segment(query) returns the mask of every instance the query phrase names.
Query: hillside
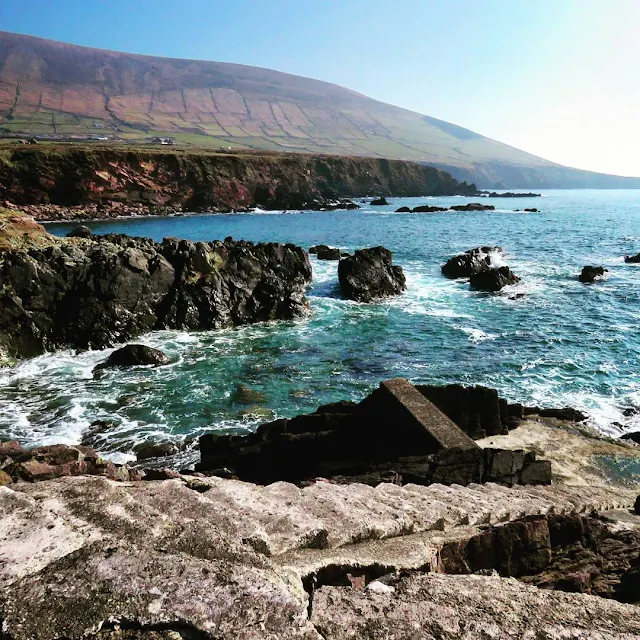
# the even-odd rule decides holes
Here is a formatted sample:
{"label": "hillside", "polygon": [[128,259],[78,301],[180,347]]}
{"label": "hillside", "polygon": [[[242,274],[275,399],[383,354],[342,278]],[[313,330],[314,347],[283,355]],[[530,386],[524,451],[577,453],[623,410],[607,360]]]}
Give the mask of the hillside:
{"label": "hillside", "polygon": [[71,136],[106,136],[116,140],[140,142],[155,136],[170,135],[180,144],[218,148],[238,148],[393,158],[428,163],[446,169],[456,177],[488,187],[640,187],[640,179],[609,176],[563,167],[446,122],[383,103],[333,84],[260,68],[226,63],[159,58],[98,50],[0,31],[0,134]]}

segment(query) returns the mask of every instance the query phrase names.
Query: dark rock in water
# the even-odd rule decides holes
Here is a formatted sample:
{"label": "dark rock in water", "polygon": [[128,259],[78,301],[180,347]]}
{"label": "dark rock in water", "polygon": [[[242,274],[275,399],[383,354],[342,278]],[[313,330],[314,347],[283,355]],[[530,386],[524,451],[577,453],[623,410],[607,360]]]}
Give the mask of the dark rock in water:
{"label": "dark rock in water", "polygon": [[93,234],[92,230],[88,227],[83,225],[76,228],[71,231],[67,234],[67,237],[74,238],[92,238]]}
{"label": "dark rock in water", "polygon": [[541,194],[529,192],[530,193],[521,193],[509,192],[501,193],[495,192],[482,191],[478,192],[488,197],[497,198],[512,198],[535,197],[541,197]]}
{"label": "dark rock in water", "polygon": [[492,268],[473,273],[470,277],[470,284],[473,289],[484,291],[495,292],[500,291],[504,286],[516,284],[522,280],[517,276],[506,265],[498,268]]}
{"label": "dark rock in water", "polygon": [[444,207],[432,206],[426,205],[423,205],[413,208],[412,213],[426,213],[443,212],[448,210]]}
{"label": "dark rock in water", "polygon": [[401,213],[409,212],[413,211],[407,206],[403,206],[394,211],[397,213]]}
{"label": "dark rock in water", "polygon": [[536,208],[525,208],[524,211],[527,212],[538,212],[540,211]]}
{"label": "dark rock in water", "polygon": [[464,211],[486,211],[495,210],[495,206],[491,205],[486,205],[479,203],[469,203],[464,205],[455,205],[450,207],[450,210],[466,212]]}
{"label": "dark rock in water", "polygon": [[401,267],[392,264],[392,252],[381,246],[355,251],[353,256],[340,260],[338,267],[338,274],[341,290],[344,296],[352,300],[363,302],[369,302],[373,300],[401,294],[406,288],[406,279]]}
{"label": "dark rock in water", "polygon": [[523,298],[527,296],[526,295],[525,293],[518,293],[516,294],[511,295],[507,298],[510,300],[518,300]]}
{"label": "dark rock in water", "polygon": [[233,403],[245,405],[251,405],[266,402],[266,397],[263,392],[252,388],[245,384],[240,383],[236,385],[235,389],[231,395],[231,399]]}
{"label": "dark rock in water", "polygon": [[309,254],[317,254],[319,250],[324,249],[328,249],[330,248],[326,245],[322,244],[323,245],[315,245],[309,248]]}
{"label": "dark rock in water", "polygon": [[179,452],[179,448],[174,442],[166,442],[162,443],[152,443],[139,445],[134,449],[138,461],[169,456],[174,455]]}
{"label": "dark rock in water", "polygon": [[90,244],[53,239],[50,246],[24,251],[4,251],[0,265],[0,357],[30,357],[58,348],[105,348],[155,329],[201,330],[233,326],[262,321],[300,317],[307,312],[306,290],[311,281],[312,271],[307,253],[297,246],[271,243],[257,244],[229,239],[207,243],[166,238],[161,245],[149,239],[116,235],[94,236]]}
{"label": "dark rock in water", "polygon": [[640,431],[634,431],[636,432],[632,432],[626,433],[619,437],[622,438],[620,439],[631,441],[640,444]]}
{"label": "dark rock in water", "polygon": [[580,282],[587,283],[594,283],[597,279],[601,279],[608,270],[606,268],[599,266],[584,266],[578,278]]}
{"label": "dark rock in water", "polygon": [[380,197],[382,198],[371,200],[370,205],[375,206],[386,206],[390,204],[386,199],[385,197]]}
{"label": "dark rock in water", "polygon": [[640,411],[637,407],[626,407],[622,412],[623,416],[627,417],[631,417],[637,415]]}
{"label": "dark rock in water", "polygon": [[145,345],[137,344],[129,344],[111,353],[107,360],[97,365],[93,370],[96,371],[107,368],[118,367],[153,365],[155,366],[167,364],[171,362],[170,358],[160,350]]}
{"label": "dark rock in water", "polygon": [[101,439],[102,435],[110,431],[118,426],[116,422],[105,420],[95,420],[82,434],[81,445],[91,447],[95,447]]}
{"label": "dark rock in water", "polygon": [[636,263],[640,263],[640,253],[637,254],[632,256],[625,256],[624,260],[626,264],[627,263],[631,263],[635,264]]}
{"label": "dark rock in water", "polygon": [[341,256],[341,252],[339,248],[326,247],[318,248],[317,257],[320,260],[340,260]]}
{"label": "dark rock in water", "polygon": [[501,247],[477,247],[450,258],[441,268],[443,276],[454,279],[461,278],[468,278],[473,274],[491,268],[492,261],[491,256],[492,253],[502,253]]}

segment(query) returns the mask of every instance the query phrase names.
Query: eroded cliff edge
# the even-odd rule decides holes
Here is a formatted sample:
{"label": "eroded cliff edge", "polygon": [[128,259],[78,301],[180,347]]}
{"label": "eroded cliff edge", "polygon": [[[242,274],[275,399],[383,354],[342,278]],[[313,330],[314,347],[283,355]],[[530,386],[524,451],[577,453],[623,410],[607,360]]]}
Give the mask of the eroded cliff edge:
{"label": "eroded cliff edge", "polygon": [[[472,195],[477,192],[475,185],[460,183],[444,171],[416,163],[387,159],[280,153],[165,151],[151,148],[89,147],[78,145],[41,145],[37,147],[5,148],[0,153],[0,199],[20,206],[31,205],[39,207],[38,219],[43,220],[114,216],[138,210],[148,213],[174,211],[228,211],[257,206],[276,209],[301,209],[316,208],[323,202],[331,199],[373,194],[401,196]],[[47,205],[83,208],[77,211],[64,211]]]}

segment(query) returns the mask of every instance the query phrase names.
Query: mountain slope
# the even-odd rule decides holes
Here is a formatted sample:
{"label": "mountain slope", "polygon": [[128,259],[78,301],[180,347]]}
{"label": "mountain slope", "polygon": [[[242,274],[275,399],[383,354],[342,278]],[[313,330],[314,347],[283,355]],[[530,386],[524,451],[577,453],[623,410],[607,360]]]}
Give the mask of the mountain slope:
{"label": "mountain slope", "polygon": [[230,147],[399,158],[433,164],[451,171],[455,176],[486,186],[528,187],[640,186],[640,179],[616,177],[568,169],[441,120],[382,103],[333,84],[256,67],[224,63],[169,59],[97,50],[0,31],[0,131],[7,134],[106,135],[129,141],[165,134],[180,142],[199,146]]}

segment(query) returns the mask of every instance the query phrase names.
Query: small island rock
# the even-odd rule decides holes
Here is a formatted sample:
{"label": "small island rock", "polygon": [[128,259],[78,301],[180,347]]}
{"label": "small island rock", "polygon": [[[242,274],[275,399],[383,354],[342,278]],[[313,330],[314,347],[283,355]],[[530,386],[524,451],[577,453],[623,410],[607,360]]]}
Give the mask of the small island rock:
{"label": "small island rock", "polygon": [[385,197],[381,197],[381,198],[371,200],[370,205],[375,206],[386,206],[390,204],[386,199]]}
{"label": "small island rock", "polygon": [[584,266],[578,278],[580,282],[587,283],[592,283],[599,279],[603,278],[604,274],[608,271],[606,268],[599,266]]}
{"label": "small island rock", "polygon": [[341,291],[346,298],[362,302],[368,302],[377,299],[400,294],[406,289],[406,279],[401,267],[392,264],[392,252],[385,248],[380,246],[356,251],[353,256],[340,260],[338,267],[338,273]]}
{"label": "small island rock", "polygon": [[150,365],[154,366],[167,364],[170,362],[170,358],[160,350],[145,345],[137,344],[130,344],[115,351],[109,356],[107,360],[97,365],[94,369],[94,371],[112,367],[120,367]]}
{"label": "small island rock", "polygon": [[500,291],[504,286],[511,285],[518,283],[521,279],[512,272],[508,266],[502,266],[504,267],[486,269],[470,275],[470,284],[472,288],[477,290],[495,292]]}

